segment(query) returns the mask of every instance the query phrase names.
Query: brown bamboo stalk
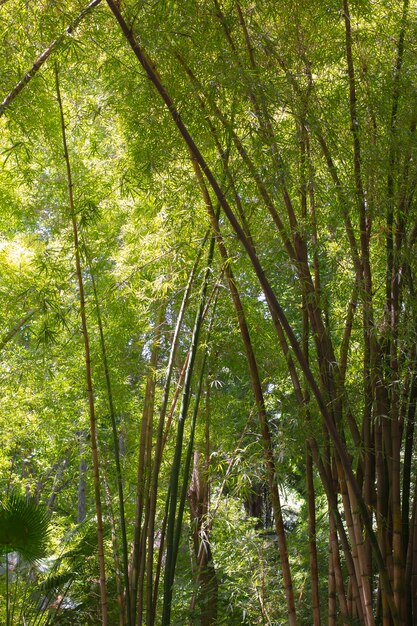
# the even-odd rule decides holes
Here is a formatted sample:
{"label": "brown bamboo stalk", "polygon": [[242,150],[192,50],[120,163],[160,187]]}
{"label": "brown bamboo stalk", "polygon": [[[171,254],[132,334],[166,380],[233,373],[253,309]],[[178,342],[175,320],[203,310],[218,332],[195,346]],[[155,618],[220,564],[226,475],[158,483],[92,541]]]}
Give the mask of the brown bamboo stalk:
{"label": "brown bamboo stalk", "polygon": [[123,592],[122,575],[121,577],[122,569],[119,553],[119,548],[117,538],[116,522],[110,489],[108,483],[106,473],[103,467],[102,476],[105,497],[111,528],[111,537],[113,557],[114,567],[114,571],[119,609],[119,626],[125,626],[125,613],[126,609],[125,604],[125,597]]}
{"label": "brown bamboo stalk", "polygon": [[[311,229],[312,229],[311,240],[313,251],[314,281],[314,285],[318,301],[320,301],[321,288],[320,267],[318,251],[318,229],[316,215],[316,202],[314,178],[314,169],[312,161],[310,139],[308,130],[304,119],[301,123],[301,141],[302,153],[305,153],[304,158],[306,162],[306,180],[305,184],[309,202],[309,209]],[[307,197],[305,203],[305,212],[307,217]]]}
{"label": "brown bamboo stalk", "polygon": [[400,377],[398,353],[398,329],[400,314],[400,283],[399,279],[400,267],[400,257],[404,231],[404,214],[401,210],[399,213],[394,241],[394,250],[392,262],[392,271],[390,295],[388,303],[389,309],[389,326],[390,330],[389,343],[389,368],[388,381],[390,393],[390,418],[392,451],[390,479],[391,486],[390,490],[393,527],[393,538],[392,543],[394,571],[393,576],[394,596],[403,620],[405,620],[404,572],[405,563],[404,561],[402,516],[401,509],[401,442],[400,405],[400,386],[399,381]]}
{"label": "brown bamboo stalk", "polygon": [[408,617],[406,621],[407,626],[414,626],[417,615],[417,480],[415,480],[414,487],[414,494],[410,530],[410,540],[408,545],[405,580],[407,595],[407,615]]}
{"label": "brown bamboo stalk", "polygon": [[[335,514],[335,507],[338,508],[337,495],[332,495],[331,499],[328,494],[329,518],[329,535],[331,568],[329,562],[329,570],[332,574],[334,580],[332,582],[334,588],[333,593],[337,595],[338,602],[341,615],[344,622],[349,621],[349,617],[344,582],[344,578],[342,573],[338,538],[336,533],[338,521],[340,517],[339,513]],[[324,429],[324,453],[323,451],[324,462],[327,468],[334,494],[339,492],[337,473],[337,465],[331,449],[328,433]],[[352,583],[357,580],[356,571],[351,578]],[[356,600],[359,600],[359,589],[356,583],[355,588],[357,591]],[[351,569],[354,569],[354,559],[351,557]],[[361,606],[358,611],[362,616]],[[345,535],[341,534],[340,537],[342,540]],[[331,604],[331,599],[329,596],[329,601]],[[340,523],[339,525],[339,534],[340,532]]]}
{"label": "brown bamboo stalk", "polygon": [[234,276],[229,261],[229,256],[226,249],[212,202],[198,163],[192,158],[194,169],[212,225],[216,240],[223,262],[224,270],[239,324],[241,336],[244,344],[252,388],[255,398],[263,442],[265,460],[278,541],[281,564],[287,601],[287,607],[289,624],[295,626],[297,622],[294,594],[285,533],[282,516],[282,511],[277,482],[277,470],[275,464],[273,449],[273,444],[268,421],[260,378],[255,355],[253,349],[248,326]]}
{"label": "brown bamboo stalk", "polygon": [[364,580],[363,569],[363,562],[362,553],[360,553],[360,547],[362,544],[362,537],[358,545],[358,539],[359,531],[355,527],[355,518],[352,510],[351,495],[348,490],[343,471],[339,469],[338,476],[343,503],[345,517],[345,521],[350,541],[353,561],[355,568],[355,572],[358,588],[358,595],[357,600],[360,605],[358,609],[361,615],[363,615],[364,624],[369,624],[370,617],[367,613],[367,595],[363,585]]}
{"label": "brown bamboo stalk", "polygon": [[[333,622],[336,615],[336,605],[335,601],[337,596],[343,624],[348,626],[350,622],[350,617],[347,604],[341,567],[335,520],[331,512],[329,515],[329,542],[330,546],[329,561],[329,575],[330,581],[328,597],[329,599],[329,622],[331,617]],[[330,617],[330,610],[333,614]]]}
{"label": "brown bamboo stalk", "polygon": [[155,375],[160,346],[161,328],[165,313],[165,305],[161,305],[158,312],[149,362],[147,368],[146,385],[144,397],[139,445],[137,476],[136,501],[133,548],[131,560],[131,624],[142,623],[142,617],[141,610],[142,606],[142,601],[138,609],[138,597],[141,593],[139,581],[141,550],[144,546],[142,539],[143,531],[142,527],[144,506],[148,499],[146,488],[149,484],[147,480],[147,469],[149,465],[148,459],[152,452],[152,438],[149,434],[152,430],[152,423],[154,407],[155,388],[156,382]]}
{"label": "brown bamboo stalk", "polygon": [[[379,386],[376,390],[376,412],[378,417],[375,421],[374,433],[375,443],[376,465],[376,518],[378,538],[379,543],[383,557],[388,566],[391,567],[391,555],[389,543],[388,523],[389,507],[388,466],[389,451],[387,454],[387,447],[385,435],[386,428],[385,423],[386,419],[383,417],[387,412],[387,399],[385,399],[387,394],[385,387]],[[383,626],[390,626],[391,623],[389,609],[385,596],[383,584],[380,584],[380,601],[382,620]]]}
{"label": "brown bamboo stalk", "polygon": [[[316,525],[315,496],[313,466],[313,461],[311,451],[306,441],[305,448],[306,469],[305,467],[308,517],[308,532],[309,558],[311,581],[311,593],[313,618],[314,626],[320,626],[321,622],[319,584],[319,571],[316,538]],[[309,319],[304,296],[302,305],[303,319],[302,342],[303,352],[307,362],[309,361]],[[305,183],[301,190],[301,200],[303,208],[303,217],[307,216],[307,186]],[[318,263],[315,267],[316,273],[315,280],[316,288],[319,288],[319,268]],[[307,405],[309,398],[308,390],[304,390],[304,401]],[[329,582],[334,582],[333,574],[334,568],[328,571],[333,575]],[[305,145],[302,140],[301,145],[302,153]]]}
{"label": "brown bamboo stalk", "polygon": [[[405,554],[407,554],[409,538],[410,516],[410,508],[412,458],[414,438],[417,396],[417,380],[414,367],[413,368],[411,386],[409,394],[406,418],[406,423],[404,435],[405,442],[402,484],[402,522],[404,537]],[[415,349],[414,352],[414,357],[413,361],[415,362]],[[406,589],[409,588],[405,584]]]}
{"label": "brown bamboo stalk", "polygon": [[128,550],[126,528],[125,506],[123,488],[123,480],[120,459],[119,442],[119,438],[116,420],[116,416],[110,372],[102,317],[100,307],[96,282],[92,269],[91,262],[85,249],[86,260],[90,273],[91,283],[96,309],[97,323],[99,331],[104,373],[106,382],[107,394],[113,438],[113,449],[119,505],[119,517],[120,529],[122,540],[122,550],[124,593],[124,605],[126,612],[127,626],[131,626],[130,613],[130,590],[128,556]]}
{"label": "brown bamboo stalk", "polygon": [[359,573],[361,580],[361,585],[363,592],[363,604],[365,620],[365,623],[374,626],[373,604],[372,597],[371,580],[372,574],[369,570],[369,566],[367,550],[367,544],[364,538],[363,528],[359,514],[354,505],[355,500],[354,495],[351,491],[349,485],[347,484],[348,491],[352,509],[352,516],[354,539],[357,549]]}
{"label": "brown bamboo stalk", "polygon": [[55,72],[56,80],[56,94],[59,108],[64,156],[66,167],[69,204],[73,234],[74,252],[80,304],[79,309],[81,319],[85,356],[85,368],[90,424],[90,433],[93,468],[93,477],[97,522],[98,558],[100,578],[101,616],[102,626],[107,626],[107,599],[103,531],[102,510],[100,488],[100,465],[97,444],[97,434],[95,408],[91,364],[91,359],[87,321],[85,297],[80,255],[78,229],[75,205],[71,166],[66,135],[66,128],[63,107],[60,90],[58,68]]}
{"label": "brown bamboo stalk", "polygon": [[334,518],[339,538],[343,551],[350,581],[352,586],[352,593],[353,599],[356,604],[357,611],[360,622],[364,622],[358,582],[352,552],[342,519],[338,509],[337,494],[337,482],[331,475],[328,460],[325,462],[320,458],[317,443],[313,437],[308,438],[308,444],[321,479],[328,501],[329,510]]}
{"label": "brown bamboo stalk", "polygon": [[314,626],[320,626],[321,622],[320,607],[319,580],[319,571],[316,538],[316,525],[315,502],[312,456],[308,445],[306,445],[306,476],[307,492],[308,514],[309,555],[310,566],[311,584],[313,622]]}
{"label": "brown bamboo stalk", "polygon": [[[218,579],[213,560],[210,541],[209,497],[209,481],[208,483],[210,460],[210,385],[206,376],[206,398],[204,452],[204,467],[202,467],[201,456],[196,445],[194,456],[194,463],[188,496],[192,521],[194,525],[193,534],[196,565],[195,576],[199,583],[201,592],[201,626],[214,626],[217,622],[218,588]],[[194,594],[192,604],[195,604],[196,594]]]}
{"label": "brown bamboo stalk", "polygon": [[[389,302],[391,298],[391,284],[393,273],[394,247],[394,234],[393,230],[394,222],[394,173],[397,149],[395,143],[397,131],[397,121],[400,96],[400,78],[403,64],[404,56],[405,33],[409,7],[409,0],[403,0],[402,16],[400,29],[397,46],[397,52],[394,73],[394,78],[390,122],[389,127],[390,139],[388,161],[387,184],[387,198],[388,202],[387,211],[387,225],[386,242],[387,264],[387,301]],[[405,175],[407,175],[408,159],[405,159]]]}
{"label": "brown bamboo stalk", "polygon": [[336,587],[334,571],[334,563],[332,555],[332,540],[330,536],[330,530],[329,533],[329,544],[328,567],[328,587],[327,591],[328,597],[328,618],[327,622],[328,626],[336,626],[337,620],[336,590]]}

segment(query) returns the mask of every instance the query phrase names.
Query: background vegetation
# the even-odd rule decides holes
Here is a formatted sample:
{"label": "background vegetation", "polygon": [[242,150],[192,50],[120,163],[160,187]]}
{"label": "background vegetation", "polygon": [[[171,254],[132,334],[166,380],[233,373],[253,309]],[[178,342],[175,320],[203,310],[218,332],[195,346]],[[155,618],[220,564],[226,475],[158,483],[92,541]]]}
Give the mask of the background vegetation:
{"label": "background vegetation", "polygon": [[416,242],[417,8],[412,1],[359,0],[286,2],[217,0],[103,1],[1,0],[0,5],[1,76],[0,133],[0,420],[2,437],[0,455],[0,622],[7,624],[201,624],[412,625],[417,618],[417,505],[415,447],[416,371]]}

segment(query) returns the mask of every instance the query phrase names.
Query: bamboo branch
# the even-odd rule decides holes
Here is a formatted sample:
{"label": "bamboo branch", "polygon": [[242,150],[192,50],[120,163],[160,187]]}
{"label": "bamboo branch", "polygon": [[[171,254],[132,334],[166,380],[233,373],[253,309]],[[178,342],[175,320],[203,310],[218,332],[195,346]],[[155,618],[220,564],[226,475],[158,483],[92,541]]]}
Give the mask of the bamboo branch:
{"label": "bamboo branch", "polygon": [[22,328],[34,315],[37,311],[37,309],[30,309],[28,313],[15,324],[0,340],[0,351],[13,339]]}
{"label": "bamboo branch", "polygon": [[[36,74],[58,46],[63,42],[66,37],[71,35],[85,16],[87,16],[102,0],[92,0],[85,9],[84,8],[65,30],[62,34],[57,37],[37,58],[30,69],[6,96],[0,104],[0,117],[3,115],[6,109]],[[3,3],[7,0],[3,0]]]}

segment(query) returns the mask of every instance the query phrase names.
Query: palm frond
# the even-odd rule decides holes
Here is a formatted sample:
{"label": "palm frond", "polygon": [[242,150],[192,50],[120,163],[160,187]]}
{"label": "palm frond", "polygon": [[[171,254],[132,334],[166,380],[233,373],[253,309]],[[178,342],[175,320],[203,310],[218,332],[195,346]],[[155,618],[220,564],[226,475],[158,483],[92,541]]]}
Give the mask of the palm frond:
{"label": "palm frond", "polygon": [[45,555],[49,524],[49,517],[46,509],[31,498],[15,493],[11,493],[0,505],[0,554],[11,552],[18,552],[22,559],[31,562],[37,561]]}

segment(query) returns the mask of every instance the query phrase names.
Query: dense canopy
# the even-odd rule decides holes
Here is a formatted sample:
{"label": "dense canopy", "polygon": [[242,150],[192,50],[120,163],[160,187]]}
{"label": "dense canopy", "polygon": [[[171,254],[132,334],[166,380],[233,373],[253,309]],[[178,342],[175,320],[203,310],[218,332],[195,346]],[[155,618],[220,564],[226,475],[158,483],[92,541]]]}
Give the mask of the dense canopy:
{"label": "dense canopy", "polygon": [[417,394],[417,203],[417,5],[409,0],[295,0],[139,0],[65,0],[0,0],[1,84],[0,105],[0,493],[0,622],[6,624],[234,625],[245,624],[412,626],[417,621],[417,474],[414,430]]}

